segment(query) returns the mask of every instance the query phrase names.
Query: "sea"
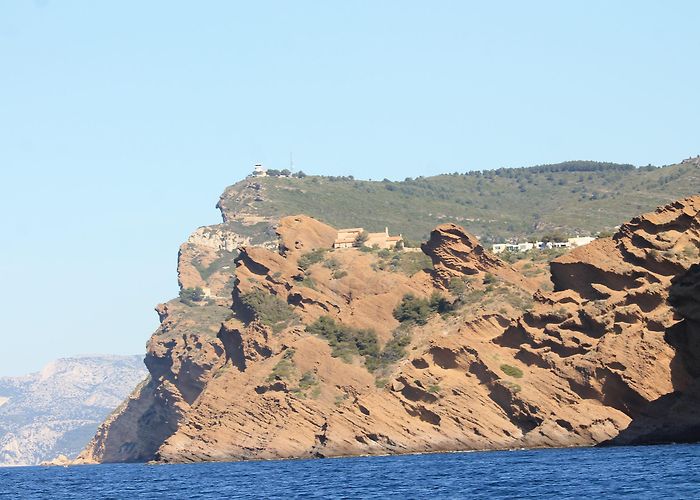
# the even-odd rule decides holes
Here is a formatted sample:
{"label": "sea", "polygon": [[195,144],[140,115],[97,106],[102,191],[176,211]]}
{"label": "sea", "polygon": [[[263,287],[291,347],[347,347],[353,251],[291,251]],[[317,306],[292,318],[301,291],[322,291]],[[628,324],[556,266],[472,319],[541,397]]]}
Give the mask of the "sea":
{"label": "sea", "polygon": [[563,498],[700,499],[700,445],[660,445],[654,446],[500,451],[391,456],[169,465],[125,464],[89,466],[0,468],[0,498],[103,499],[297,498],[466,499],[558,499]]}

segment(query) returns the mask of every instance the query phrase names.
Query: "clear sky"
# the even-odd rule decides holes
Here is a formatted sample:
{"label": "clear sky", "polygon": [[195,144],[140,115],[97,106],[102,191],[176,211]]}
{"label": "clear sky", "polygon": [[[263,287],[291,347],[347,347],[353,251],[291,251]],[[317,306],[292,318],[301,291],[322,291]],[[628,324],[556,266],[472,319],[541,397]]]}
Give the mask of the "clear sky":
{"label": "clear sky", "polygon": [[699,153],[700,79],[700,2],[586,1],[524,2],[412,1],[140,1],[0,0],[0,375],[27,373],[56,357],[85,353],[139,354],[158,322],[152,306],[177,294],[176,259],[178,246],[197,226],[219,222],[214,205],[223,189],[246,175],[255,161],[284,169],[292,152],[296,167],[310,173],[393,179],[446,172],[583,159],[662,165]]}

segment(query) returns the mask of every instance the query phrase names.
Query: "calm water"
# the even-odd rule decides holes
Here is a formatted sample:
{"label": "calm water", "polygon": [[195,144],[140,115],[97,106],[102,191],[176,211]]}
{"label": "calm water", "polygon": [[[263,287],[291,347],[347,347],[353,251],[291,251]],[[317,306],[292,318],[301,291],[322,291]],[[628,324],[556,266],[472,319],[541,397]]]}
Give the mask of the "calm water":
{"label": "calm water", "polygon": [[327,498],[558,498],[566,497],[613,498],[700,498],[700,445],[672,445],[668,446],[465,453],[362,458],[153,466],[143,465],[110,465],[63,468],[55,467],[0,468],[0,498],[269,498],[280,497]]}

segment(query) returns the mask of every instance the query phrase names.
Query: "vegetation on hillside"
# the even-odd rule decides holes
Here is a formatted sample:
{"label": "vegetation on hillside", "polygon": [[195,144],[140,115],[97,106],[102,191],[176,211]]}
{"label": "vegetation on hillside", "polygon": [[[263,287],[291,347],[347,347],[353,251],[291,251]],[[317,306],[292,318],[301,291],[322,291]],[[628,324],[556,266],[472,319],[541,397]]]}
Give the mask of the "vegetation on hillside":
{"label": "vegetation on hillside", "polygon": [[300,257],[298,261],[298,265],[303,271],[307,272],[312,265],[323,261],[326,249],[316,249],[304,254]]}
{"label": "vegetation on hillside", "polygon": [[194,258],[191,264],[196,268],[202,279],[206,282],[214,273],[226,268],[233,270],[235,267],[234,259],[238,256],[238,251],[230,252],[223,250],[221,250],[217,258],[207,265],[202,264],[201,258]]}
{"label": "vegetation on hillside", "polygon": [[179,295],[180,300],[183,304],[187,305],[192,306],[203,301],[206,297],[204,292],[201,287],[197,287],[193,288],[184,288],[180,290]]}
{"label": "vegetation on hillside", "polygon": [[296,317],[291,306],[277,296],[258,288],[241,295],[240,298],[244,310],[263,324],[271,327],[274,332],[279,332],[289,325]]}
{"label": "vegetation on hillside", "polygon": [[[660,168],[596,162],[566,162],[560,164],[521,168],[508,168],[405,179],[401,181],[362,181],[347,177],[262,178],[255,180],[262,185],[265,201],[256,204],[252,214],[274,217],[303,213],[319,219],[335,227],[363,227],[370,231],[381,231],[386,226],[412,240],[426,240],[430,231],[440,222],[453,222],[461,225],[488,244],[508,238],[540,238],[547,233],[558,232],[566,235],[589,234],[611,230],[620,222],[675,199],[700,192],[700,168],[692,164],[681,164]],[[241,183],[224,193],[220,206],[231,213],[240,211],[234,200]]]}
{"label": "vegetation on hillside", "polygon": [[389,250],[383,249],[377,252],[378,261],[373,266],[373,270],[380,270],[392,272],[400,272],[405,274],[411,276],[420,271],[432,268],[432,262],[428,256],[421,252],[405,252],[398,249]]}
{"label": "vegetation on hillside", "polygon": [[371,329],[359,329],[338,323],[332,318],[328,316],[322,316],[313,323],[306,327],[306,331],[327,340],[332,350],[332,356],[340,358],[346,362],[350,362],[353,356],[360,356],[364,358],[366,368],[371,372],[384,368],[406,356],[405,347],[411,343],[411,337],[408,331],[402,330],[397,330],[386,344],[383,349],[380,349],[376,332]]}
{"label": "vegetation on hillside", "polygon": [[393,315],[400,323],[411,323],[419,325],[426,325],[431,315],[435,313],[447,313],[453,309],[453,305],[448,299],[437,292],[434,292],[429,299],[416,297],[412,294],[406,294],[393,311]]}
{"label": "vegetation on hillside", "polygon": [[521,378],[523,377],[523,373],[521,369],[507,364],[502,364],[500,367],[501,369],[505,374],[515,378]]}
{"label": "vegetation on hillside", "polygon": [[231,317],[232,313],[230,308],[206,302],[201,302],[195,307],[185,307],[177,305],[177,301],[173,301],[173,306],[168,308],[168,325],[165,329],[161,327],[157,332],[157,335],[179,336],[187,334],[193,334],[211,336],[216,336],[220,329],[222,322]]}

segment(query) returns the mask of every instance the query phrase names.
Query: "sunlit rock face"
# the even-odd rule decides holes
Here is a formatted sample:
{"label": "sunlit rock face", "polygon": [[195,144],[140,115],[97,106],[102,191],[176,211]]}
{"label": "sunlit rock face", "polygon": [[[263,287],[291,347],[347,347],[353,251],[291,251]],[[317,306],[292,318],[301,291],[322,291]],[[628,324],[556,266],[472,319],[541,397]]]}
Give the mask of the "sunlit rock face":
{"label": "sunlit rock face", "polygon": [[545,265],[540,263],[509,265],[485,250],[476,238],[454,223],[437,226],[420,252],[353,248],[331,250],[337,229],[305,215],[282,217],[275,223],[276,241],[238,246],[230,264],[221,255],[229,250],[198,240],[180,254],[181,282],[205,290],[195,303],[174,300],[158,307],[162,324],[149,343],[146,361],[151,377],[105,422],[78,460],[82,462],[144,461],[176,462],[330,456],[523,447],[576,446],[615,442],[651,442],[691,435],[698,408],[697,266],[700,244],[700,196],[674,202],[623,224],[616,234],[573,250]]}

